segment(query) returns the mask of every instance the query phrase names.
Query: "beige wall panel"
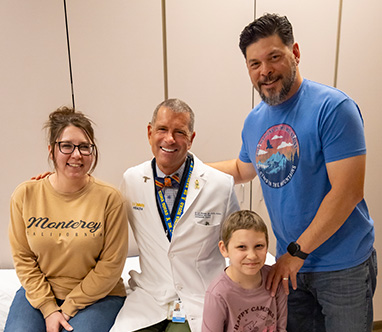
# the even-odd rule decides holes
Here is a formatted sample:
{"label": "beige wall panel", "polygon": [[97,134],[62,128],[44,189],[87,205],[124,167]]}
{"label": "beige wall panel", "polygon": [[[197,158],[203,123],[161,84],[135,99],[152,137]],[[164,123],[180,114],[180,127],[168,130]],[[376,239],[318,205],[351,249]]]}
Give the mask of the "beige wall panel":
{"label": "beige wall panel", "polygon": [[0,268],[11,267],[12,263],[8,241],[9,201],[11,194],[17,185],[44,170],[48,169],[48,155],[47,144],[42,127],[47,118],[49,113],[59,106],[70,102],[71,98],[65,31],[63,3],[59,1],[44,0],[24,1],[18,1],[5,0],[0,2],[0,51],[1,55],[0,70],[0,96],[2,107],[0,114],[0,139],[2,143],[0,213]]}
{"label": "beige wall panel", "polygon": [[246,70],[244,58],[238,46],[239,35],[244,26],[254,19],[254,2],[247,0],[238,2],[234,0],[212,0],[208,1],[198,0],[166,0],[167,16],[169,97],[178,97],[190,104],[196,114],[196,136],[193,146],[193,151],[204,161],[214,161],[237,157],[241,146],[241,131],[244,120],[251,108],[251,84]]}
{"label": "beige wall panel", "polygon": [[[238,201],[241,209],[254,210],[252,207],[251,203],[252,187],[251,189],[252,184],[252,180],[251,182],[240,184],[235,185],[235,190]],[[258,212],[257,210],[254,211]]]}
{"label": "beige wall panel", "polygon": [[[131,1],[114,0],[108,1],[73,1],[68,2],[69,25],[76,108],[87,114],[96,124],[95,129],[100,151],[100,161],[93,175],[119,188],[124,170],[153,157],[147,138],[147,125],[154,109],[164,98],[161,9],[160,1],[139,0]],[[137,249],[130,230],[129,251],[130,256],[138,254]]]}
{"label": "beige wall panel", "polygon": [[[364,120],[367,149],[367,163],[365,189],[365,197],[372,217],[375,223],[376,238],[375,247],[379,255],[378,264],[382,267],[382,228],[381,224],[382,208],[381,202],[382,192],[381,167],[382,163],[381,146],[381,129],[382,119],[380,95],[380,78],[382,74],[382,64],[378,57],[382,52],[382,46],[380,42],[380,33],[382,29],[382,23],[380,16],[382,9],[382,3],[378,0],[368,0],[360,2],[349,0],[344,0],[341,36],[338,81],[338,87],[352,97],[360,107]],[[382,321],[382,296],[381,279],[379,275],[374,303],[375,321]]]}
{"label": "beige wall panel", "polygon": [[105,1],[99,0],[95,1],[85,0],[80,1],[70,0],[68,4],[69,23],[76,108],[89,115],[96,124],[96,134],[101,154],[100,162],[94,174],[101,179],[119,187],[123,171],[152,157],[151,151],[147,138],[147,126],[155,106],[164,99],[161,16],[160,1],[139,0],[129,1],[117,0]]}

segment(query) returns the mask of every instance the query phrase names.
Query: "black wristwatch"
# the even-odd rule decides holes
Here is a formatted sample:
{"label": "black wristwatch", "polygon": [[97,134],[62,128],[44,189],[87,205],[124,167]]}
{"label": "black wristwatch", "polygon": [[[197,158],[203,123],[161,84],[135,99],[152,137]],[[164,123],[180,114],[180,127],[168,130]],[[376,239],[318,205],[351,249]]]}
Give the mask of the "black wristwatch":
{"label": "black wristwatch", "polygon": [[309,254],[306,253],[301,251],[300,249],[300,245],[299,244],[295,242],[292,242],[288,245],[287,250],[290,255],[299,257],[300,258],[304,260],[308,257]]}

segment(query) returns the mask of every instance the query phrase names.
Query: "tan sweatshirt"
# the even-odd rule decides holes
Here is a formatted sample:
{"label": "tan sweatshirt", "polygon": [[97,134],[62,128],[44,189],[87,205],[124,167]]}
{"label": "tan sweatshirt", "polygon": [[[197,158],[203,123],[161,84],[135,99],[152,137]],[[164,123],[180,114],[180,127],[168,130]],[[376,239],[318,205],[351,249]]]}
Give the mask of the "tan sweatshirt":
{"label": "tan sweatshirt", "polygon": [[[125,296],[125,289],[121,277],[127,253],[128,243],[128,225],[124,200],[119,191],[109,185],[91,177],[89,183],[81,190],[72,194],[62,194],[53,189],[48,178],[38,181],[28,181],[21,184],[16,188],[11,198],[11,216],[9,235],[15,268],[28,300],[32,306],[40,310],[45,318],[53,312],[60,310],[72,317],[81,309],[108,295]],[[65,300],[62,306],[58,307],[55,298]]]}

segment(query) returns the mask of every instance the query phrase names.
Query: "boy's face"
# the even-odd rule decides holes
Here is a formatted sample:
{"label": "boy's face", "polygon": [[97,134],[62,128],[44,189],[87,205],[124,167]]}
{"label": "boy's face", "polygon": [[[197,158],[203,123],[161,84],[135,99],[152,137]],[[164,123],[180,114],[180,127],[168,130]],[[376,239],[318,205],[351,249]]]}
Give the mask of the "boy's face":
{"label": "boy's face", "polygon": [[258,232],[252,229],[241,229],[233,232],[227,248],[221,240],[219,243],[219,248],[222,254],[225,258],[229,258],[230,262],[230,273],[233,277],[233,281],[240,283],[242,281],[248,280],[248,277],[258,277],[258,273],[265,263],[267,252],[267,245],[265,235],[263,232]]}

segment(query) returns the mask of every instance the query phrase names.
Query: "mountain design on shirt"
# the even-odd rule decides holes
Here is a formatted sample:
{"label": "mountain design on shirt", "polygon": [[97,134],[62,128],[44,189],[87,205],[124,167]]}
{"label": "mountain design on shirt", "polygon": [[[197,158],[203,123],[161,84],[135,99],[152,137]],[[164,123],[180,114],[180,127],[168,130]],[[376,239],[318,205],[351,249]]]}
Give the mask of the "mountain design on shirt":
{"label": "mountain design on shirt", "polygon": [[296,171],[299,160],[299,144],[297,136],[292,127],[286,124],[280,124],[271,127],[264,133],[257,144],[256,155],[256,166],[259,177],[269,186],[273,188],[279,188],[287,184],[292,178]]}

